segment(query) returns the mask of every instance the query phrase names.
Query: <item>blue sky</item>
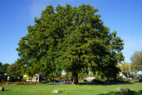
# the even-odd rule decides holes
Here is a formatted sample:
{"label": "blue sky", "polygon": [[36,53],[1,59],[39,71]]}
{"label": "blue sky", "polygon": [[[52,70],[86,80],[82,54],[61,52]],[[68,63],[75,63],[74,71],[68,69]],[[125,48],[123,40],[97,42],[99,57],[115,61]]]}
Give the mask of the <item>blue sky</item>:
{"label": "blue sky", "polygon": [[1,11],[0,18],[0,62],[12,64],[13,63],[19,58],[18,53],[16,50],[17,49],[19,40],[28,33],[27,28],[30,24],[32,27],[35,23],[34,24],[34,19],[35,17],[39,18],[41,15],[42,10],[43,10],[49,5],[55,6],[53,7],[55,8],[59,3],[62,7],[66,5],[66,3],[71,5],[73,7],[81,5],[83,4],[88,5],[89,4],[100,11],[96,13],[102,15],[101,20],[104,21],[104,25],[110,28],[110,32],[113,32],[115,29],[117,32],[117,36],[121,37],[124,41],[124,50],[122,50],[126,62],[131,62],[130,60],[131,54],[132,54],[136,51],[141,51],[142,49],[142,23],[141,25],[142,19],[142,13],[141,9],[142,9],[141,3],[142,5],[142,0],[0,0],[0,13]]}

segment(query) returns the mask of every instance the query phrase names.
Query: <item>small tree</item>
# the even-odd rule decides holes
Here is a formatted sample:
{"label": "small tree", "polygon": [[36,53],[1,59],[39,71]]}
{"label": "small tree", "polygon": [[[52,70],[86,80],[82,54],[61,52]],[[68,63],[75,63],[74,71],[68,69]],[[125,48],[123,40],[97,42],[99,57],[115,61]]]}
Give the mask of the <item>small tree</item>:
{"label": "small tree", "polygon": [[2,66],[2,62],[0,62],[0,68]]}
{"label": "small tree", "polygon": [[7,67],[7,71],[6,71],[8,75],[9,75],[15,78],[20,77],[20,75],[21,75],[19,66],[15,63],[12,64]]}
{"label": "small tree", "polygon": [[130,59],[131,61],[131,71],[132,69],[131,73],[132,71],[134,75],[136,75],[138,73],[136,72],[142,71],[142,51],[135,51],[135,53],[131,55]]}
{"label": "small tree", "polygon": [[61,74],[61,79],[65,79],[65,75],[63,74]]}
{"label": "small tree", "polygon": [[0,67],[0,72],[6,72],[7,71],[7,67],[10,65],[7,63],[6,63],[1,66]]}

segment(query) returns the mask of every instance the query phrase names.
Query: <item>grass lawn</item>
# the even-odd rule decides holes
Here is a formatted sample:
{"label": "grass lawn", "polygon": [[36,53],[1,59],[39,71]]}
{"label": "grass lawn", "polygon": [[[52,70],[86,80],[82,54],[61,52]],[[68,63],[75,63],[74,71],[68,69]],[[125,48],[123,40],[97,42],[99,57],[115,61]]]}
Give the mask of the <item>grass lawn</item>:
{"label": "grass lawn", "polygon": [[[138,91],[141,90],[142,90],[142,85],[136,85],[132,84],[126,85],[127,84],[123,85],[78,85],[62,84],[60,85],[13,85],[3,86],[5,90],[6,91],[2,91],[1,90],[0,95],[57,95],[53,93],[52,94],[52,90],[57,89],[59,89],[64,92],[62,93],[58,93],[58,95],[142,95],[142,92]],[[117,88],[119,87],[128,88],[133,91],[134,91],[136,92],[126,93],[121,93],[123,94],[117,93]]]}

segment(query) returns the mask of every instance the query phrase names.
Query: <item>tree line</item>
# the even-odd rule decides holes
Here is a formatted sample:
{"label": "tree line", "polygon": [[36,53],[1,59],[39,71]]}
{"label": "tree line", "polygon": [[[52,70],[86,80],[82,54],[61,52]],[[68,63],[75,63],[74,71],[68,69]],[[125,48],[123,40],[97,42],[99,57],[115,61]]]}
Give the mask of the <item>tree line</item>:
{"label": "tree line", "polygon": [[10,64],[6,63],[4,65],[1,61],[0,63],[0,72],[6,72],[7,70],[7,66],[11,65]]}
{"label": "tree line", "polygon": [[[135,51],[134,54],[132,54],[130,58],[131,62],[132,63],[127,62],[126,64],[126,61],[122,62],[121,62],[118,64],[117,64],[121,71],[122,72],[126,72],[130,73],[135,77],[140,74],[136,74],[140,71],[142,71],[141,65],[142,65],[140,60],[138,59],[142,58],[142,51]],[[20,67],[17,66],[19,65],[15,63],[9,64],[8,63],[2,64],[2,62],[0,62],[0,72],[5,72],[9,75],[15,78],[19,77],[21,73],[20,71]],[[60,73],[61,74],[57,73],[52,73],[47,75],[49,79],[50,79],[54,78],[52,77],[62,79],[67,79],[72,78],[72,73],[70,72],[66,72],[66,74],[64,75]],[[87,70],[83,69],[82,69],[80,73],[78,73],[78,79],[83,79],[87,77],[96,77],[100,76],[100,74],[98,71],[95,75],[92,73],[88,73],[84,72]],[[43,73],[41,73],[41,74],[47,76]],[[139,61],[136,61],[137,60]]]}

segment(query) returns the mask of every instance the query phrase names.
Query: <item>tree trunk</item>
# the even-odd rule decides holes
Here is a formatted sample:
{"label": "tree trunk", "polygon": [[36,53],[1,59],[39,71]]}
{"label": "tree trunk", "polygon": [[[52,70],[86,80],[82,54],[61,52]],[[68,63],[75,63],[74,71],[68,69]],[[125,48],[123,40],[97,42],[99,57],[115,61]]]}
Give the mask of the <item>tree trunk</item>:
{"label": "tree trunk", "polygon": [[71,84],[79,84],[78,79],[78,73],[75,72],[77,71],[72,71],[72,77],[73,79]]}

